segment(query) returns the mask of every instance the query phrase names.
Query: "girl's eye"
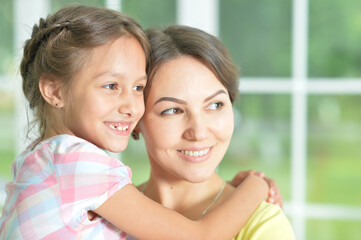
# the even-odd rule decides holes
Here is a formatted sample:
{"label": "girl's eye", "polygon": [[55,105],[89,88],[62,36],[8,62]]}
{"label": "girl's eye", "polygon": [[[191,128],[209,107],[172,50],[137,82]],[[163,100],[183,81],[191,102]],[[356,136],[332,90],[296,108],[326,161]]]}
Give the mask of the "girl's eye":
{"label": "girl's eye", "polygon": [[116,88],[116,84],[114,83],[110,84],[106,84],[104,87],[111,90],[115,90]]}
{"label": "girl's eye", "polygon": [[217,110],[222,108],[224,105],[222,102],[215,102],[217,103],[213,103],[208,106],[207,109],[213,110]]}
{"label": "girl's eye", "polygon": [[183,112],[181,109],[177,108],[171,108],[166,110],[165,110],[161,112],[161,115],[170,115],[179,114]]}
{"label": "girl's eye", "polygon": [[139,92],[143,92],[145,87],[143,85],[140,85],[136,86],[132,89]]}

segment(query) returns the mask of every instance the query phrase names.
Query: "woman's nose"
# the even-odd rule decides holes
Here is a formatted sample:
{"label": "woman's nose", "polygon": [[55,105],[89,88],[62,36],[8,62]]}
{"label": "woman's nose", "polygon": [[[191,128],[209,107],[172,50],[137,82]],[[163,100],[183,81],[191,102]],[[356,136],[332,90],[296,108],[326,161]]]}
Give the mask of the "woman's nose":
{"label": "woman's nose", "polygon": [[189,118],[186,128],[183,134],[184,138],[190,141],[199,141],[203,140],[208,137],[209,129],[209,125],[207,120],[204,116],[196,115]]}

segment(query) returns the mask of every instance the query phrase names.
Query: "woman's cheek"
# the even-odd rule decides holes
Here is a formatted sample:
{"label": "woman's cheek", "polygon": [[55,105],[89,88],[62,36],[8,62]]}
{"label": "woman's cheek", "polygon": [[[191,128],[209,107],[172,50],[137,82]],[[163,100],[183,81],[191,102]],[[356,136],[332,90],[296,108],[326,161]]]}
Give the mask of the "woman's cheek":
{"label": "woman's cheek", "polygon": [[233,114],[224,114],[226,115],[221,116],[223,115],[218,116],[217,119],[214,119],[214,124],[212,124],[221,135],[225,138],[229,138],[232,136],[234,128],[234,121]]}

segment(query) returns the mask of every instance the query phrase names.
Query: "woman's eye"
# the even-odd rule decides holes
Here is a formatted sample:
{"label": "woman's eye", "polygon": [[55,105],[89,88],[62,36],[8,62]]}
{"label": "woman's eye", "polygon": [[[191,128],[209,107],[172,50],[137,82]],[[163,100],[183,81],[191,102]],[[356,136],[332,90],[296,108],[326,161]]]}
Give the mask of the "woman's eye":
{"label": "woman's eye", "polygon": [[104,87],[111,90],[115,90],[116,88],[116,84],[112,83],[113,84],[106,84]]}
{"label": "woman's eye", "polygon": [[161,115],[170,115],[179,114],[183,112],[181,109],[175,108],[171,108],[166,110],[165,110],[161,112]]}
{"label": "woman's eye", "polygon": [[222,102],[215,102],[217,103],[213,103],[208,106],[207,109],[213,110],[217,110],[222,108],[224,105]]}
{"label": "woman's eye", "polygon": [[140,85],[136,86],[132,89],[139,92],[143,92],[144,90],[144,86],[143,85]]}

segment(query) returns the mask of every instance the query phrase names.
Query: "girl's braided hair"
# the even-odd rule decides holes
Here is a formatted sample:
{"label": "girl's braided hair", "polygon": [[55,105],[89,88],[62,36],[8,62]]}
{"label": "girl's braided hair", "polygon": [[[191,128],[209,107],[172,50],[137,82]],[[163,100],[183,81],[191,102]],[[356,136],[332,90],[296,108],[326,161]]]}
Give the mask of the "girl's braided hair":
{"label": "girl's braided hair", "polygon": [[148,61],[150,52],[148,40],[139,24],[134,20],[127,16],[114,10],[98,7],[78,5],[73,5],[61,9],[53,15],[49,15],[46,19],[41,18],[38,24],[33,25],[31,37],[25,43],[23,57],[20,66],[20,70],[23,84],[22,86],[24,94],[29,103],[29,107],[34,111],[34,120],[29,127],[28,132],[34,124],[38,124],[40,139],[43,139],[51,121],[52,112],[57,111],[44,100],[39,89],[39,79],[43,74],[49,79],[60,80],[65,91],[70,90],[71,81],[76,73],[78,73],[83,68],[95,47],[105,44],[118,38],[124,35],[135,37],[141,45]]}

